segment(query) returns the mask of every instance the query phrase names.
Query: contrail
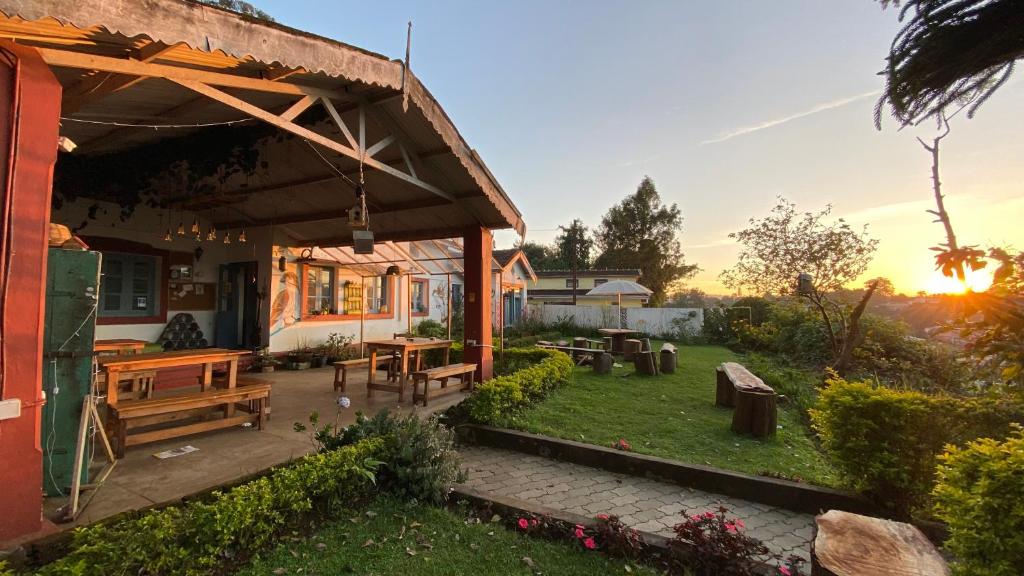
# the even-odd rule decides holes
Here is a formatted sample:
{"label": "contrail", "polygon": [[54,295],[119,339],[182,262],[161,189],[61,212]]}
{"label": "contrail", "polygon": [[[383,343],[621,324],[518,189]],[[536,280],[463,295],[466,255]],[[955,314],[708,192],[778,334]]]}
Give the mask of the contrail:
{"label": "contrail", "polygon": [[699,146],[724,142],[733,138],[780,125],[785,123],[824,111],[835,109],[866,98],[879,95],[880,91],[872,91],[853,96],[835,100],[817,105],[807,110],[791,115],[736,129],[713,139],[702,141]]}

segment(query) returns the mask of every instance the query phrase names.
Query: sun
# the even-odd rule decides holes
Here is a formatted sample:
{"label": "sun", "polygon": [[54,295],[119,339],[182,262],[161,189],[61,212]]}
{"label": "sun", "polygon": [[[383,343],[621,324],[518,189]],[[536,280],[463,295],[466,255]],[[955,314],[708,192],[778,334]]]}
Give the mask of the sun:
{"label": "sun", "polygon": [[926,284],[925,289],[929,294],[961,294],[966,292],[968,288],[975,292],[981,292],[986,290],[991,286],[992,280],[992,275],[986,268],[975,272],[968,271],[966,277],[966,282],[962,282],[956,279],[944,276],[940,271],[933,271]]}

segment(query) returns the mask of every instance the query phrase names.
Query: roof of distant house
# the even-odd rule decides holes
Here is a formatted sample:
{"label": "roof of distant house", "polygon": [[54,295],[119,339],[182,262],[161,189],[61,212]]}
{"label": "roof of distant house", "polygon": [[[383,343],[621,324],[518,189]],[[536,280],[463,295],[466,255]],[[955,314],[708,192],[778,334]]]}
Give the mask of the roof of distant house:
{"label": "roof of distant house", "polygon": [[[639,277],[642,272],[638,269],[590,269],[586,270],[578,270],[576,273],[577,277],[617,277],[621,276],[632,277]],[[536,272],[538,277],[572,277],[572,270],[538,270]]]}

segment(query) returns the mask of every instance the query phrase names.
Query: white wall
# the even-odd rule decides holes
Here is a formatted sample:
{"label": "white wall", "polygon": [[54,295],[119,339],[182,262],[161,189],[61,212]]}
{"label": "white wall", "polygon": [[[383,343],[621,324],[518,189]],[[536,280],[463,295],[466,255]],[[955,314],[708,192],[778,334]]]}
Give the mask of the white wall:
{"label": "white wall", "polygon": [[[625,327],[649,334],[658,335],[668,334],[677,332],[672,320],[684,318],[686,331],[692,335],[699,334],[703,324],[703,310],[699,308],[622,308],[626,315]],[[540,315],[545,324],[552,324],[564,318],[573,317],[578,325],[590,328],[619,327],[616,306],[602,306],[538,304],[534,303],[529,305],[530,313]]]}
{"label": "white wall", "polygon": [[[193,278],[194,282],[217,283],[220,264],[258,260],[261,286],[266,286],[269,279],[269,266],[265,264],[269,259],[271,245],[269,228],[246,230],[247,242],[243,244],[236,241],[228,245],[222,244],[223,231],[219,232],[218,240],[197,242],[189,236],[172,235],[173,240],[167,243],[163,238],[168,227],[175,233],[179,221],[183,220],[187,231],[192,226],[193,214],[161,210],[142,205],[136,207],[131,217],[125,222],[120,221],[120,207],[113,203],[81,199],[64,204],[52,213],[51,221],[74,228],[86,224],[75,233],[79,235],[121,239],[148,245],[155,249],[177,252],[193,252],[198,245],[203,248],[203,256],[193,263]],[[96,339],[129,338],[156,341],[164,330],[166,322],[149,324],[106,324],[96,326]],[[213,343],[215,310],[202,311],[184,311],[193,315],[208,342]],[[90,207],[98,206],[94,219],[88,218]],[[168,308],[167,315],[168,320],[181,311]],[[201,227],[204,232],[208,230],[209,222],[200,218]],[[162,274],[167,274],[168,262],[161,262]],[[236,240],[238,230],[232,230],[232,239]],[[165,300],[169,296],[162,292],[159,297]]]}

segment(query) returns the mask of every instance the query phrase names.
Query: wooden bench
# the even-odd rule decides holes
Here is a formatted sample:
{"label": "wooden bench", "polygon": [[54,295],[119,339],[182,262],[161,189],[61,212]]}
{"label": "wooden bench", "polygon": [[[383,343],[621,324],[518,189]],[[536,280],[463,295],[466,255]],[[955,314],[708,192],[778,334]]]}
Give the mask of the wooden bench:
{"label": "wooden bench", "polygon": [[[108,405],[116,444],[117,458],[123,458],[127,447],[182,436],[241,425],[247,422],[256,424],[258,430],[263,427],[266,411],[266,406],[271,390],[271,384],[255,381],[245,381],[241,386],[223,389],[212,389],[200,392],[167,397],[139,400],[127,400]],[[151,429],[130,433],[134,429],[185,419],[216,407],[223,407],[225,416],[174,427]],[[238,402],[246,405],[238,407],[241,414],[227,415]]]}
{"label": "wooden bench", "polygon": [[[477,366],[476,364],[458,363],[420,371],[413,372],[413,404],[422,399],[422,406],[427,406],[429,398],[464,391],[472,391],[474,387],[474,376]],[[448,378],[459,377],[462,386],[457,388],[447,388]],[[431,390],[428,383],[433,380],[440,381],[440,389]],[[418,392],[420,383],[422,383],[423,389],[422,393]]]}
{"label": "wooden bench", "polygon": [[[333,363],[335,369],[334,386],[334,391],[346,392],[347,370],[355,367],[368,366],[370,361],[370,357],[365,357],[349,360],[337,361]],[[388,380],[393,381],[398,378],[398,372],[395,363],[399,356],[392,354],[377,355],[377,361],[378,367],[386,364],[388,371]]]}
{"label": "wooden bench", "polygon": [[738,433],[750,433],[757,437],[769,436],[775,434],[777,423],[777,404],[775,391],[742,365],[732,362],[725,362],[716,369],[716,405],[735,408],[731,429]]}
{"label": "wooden bench", "polygon": [[560,351],[570,355],[576,361],[577,365],[582,365],[584,361],[591,360],[598,355],[606,352],[602,349],[596,349],[554,344],[548,343],[542,344],[538,342],[536,347],[547,349],[552,349]]}

